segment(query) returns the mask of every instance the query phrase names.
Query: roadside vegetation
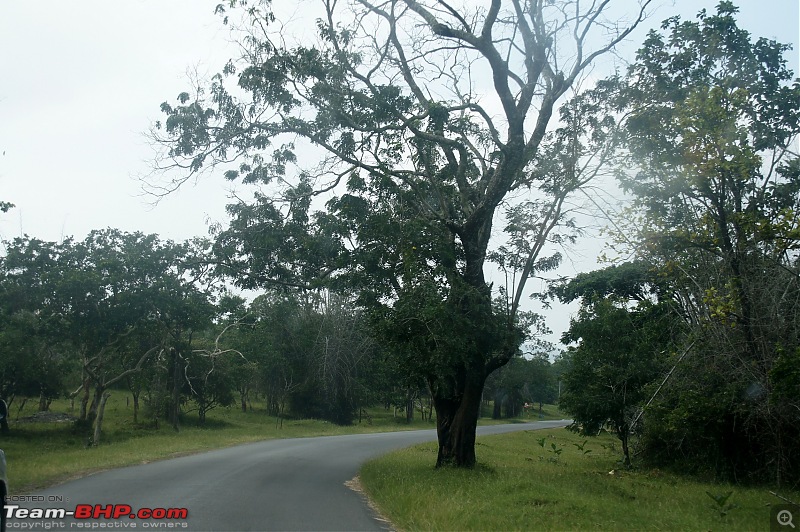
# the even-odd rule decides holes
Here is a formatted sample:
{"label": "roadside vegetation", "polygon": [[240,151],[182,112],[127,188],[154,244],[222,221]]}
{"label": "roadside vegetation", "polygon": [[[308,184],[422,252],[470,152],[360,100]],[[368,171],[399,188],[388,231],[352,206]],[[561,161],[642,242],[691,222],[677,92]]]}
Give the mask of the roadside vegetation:
{"label": "roadside vegetation", "polygon": [[[422,444],[392,453],[368,462],[361,470],[362,487],[382,514],[399,530],[682,530],[767,530],[770,525],[770,506],[783,503],[765,487],[747,487],[709,481],[652,468],[624,468],[620,440],[611,434],[587,438],[565,429],[550,429],[479,437],[476,448],[479,465],[473,470],[431,467],[431,456],[437,452],[435,443]],[[779,492],[783,497],[800,501],[800,490]]]}

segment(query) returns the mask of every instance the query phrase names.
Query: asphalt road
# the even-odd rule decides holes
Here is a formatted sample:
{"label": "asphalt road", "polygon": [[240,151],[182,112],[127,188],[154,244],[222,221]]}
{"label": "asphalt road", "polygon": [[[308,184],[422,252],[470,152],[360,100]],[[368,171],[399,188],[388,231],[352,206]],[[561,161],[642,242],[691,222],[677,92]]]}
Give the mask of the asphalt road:
{"label": "asphalt road", "polygon": [[[82,512],[115,505],[125,516],[115,519],[77,519],[54,516],[8,520],[8,530],[110,529],[229,530],[386,530],[389,524],[379,520],[361,495],[345,486],[345,482],[355,477],[362,463],[373,457],[392,450],[435,439],[435,430],[277,440],[272,440],[99,473],[26,496],[13,497],[9,502],[22,508],[48,508],[74,510],[80,505],[90,505]],[[478,434],[483,435],[566,426],[568,421],[545,421],[520,424],[479,427]],[[148,520],[128,518],[139,509],[187,509],[187,518]]]}

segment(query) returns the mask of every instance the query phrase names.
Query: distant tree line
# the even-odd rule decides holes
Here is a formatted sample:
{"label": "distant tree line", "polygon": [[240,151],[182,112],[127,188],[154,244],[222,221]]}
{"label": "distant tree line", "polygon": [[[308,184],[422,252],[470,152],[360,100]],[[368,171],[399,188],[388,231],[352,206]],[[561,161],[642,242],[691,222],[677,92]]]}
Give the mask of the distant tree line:
{"label": "distant tree line", "polygon": [[[93,444],[100,442],[105,402],[114,389],[131,395],[133,421],[158,427],[165,422],[177,430],[187,414],[194,411],[201,425],[212,408],[237,406],[244,411],[252,410],[256,395],[263,403],[265,412],[278,422],[284,417],[316,418],[349,425],[369,407],[382,404],[410,420],[418,409],[426,417],[431,417],[430,396],[423,380],[393,351],[380,346],[375,334],[376,320],[357,308],[351,296],[326,290],[285,289],[269,291],[249,302],[226,291],[221,278],[211,269],[206,240],[176,243],[152,236],[109,229],[93,232],[82,241],[67,239],[57,244],[25,236],[6,243],[5,255],[0,260],[0,389],[0,395],[12,405],[17,397],[38,397],[40,411],[47,410],[53,398],[71,397],[80,425],[85,426]],[[510,389],[521,386],[525,378],[519,377]],[[528,392],[525,400],[532,400],[537,395]]]}
{"label": "distant tree line", "polygon": [[556,403],[558,399],[558,386],[562,363],[552,363],[547,353],[536,354],[513,359],[508,364],[491,375],[487,380],[484,396],[485,404],[492,407],[491,417],[495,419],[514,418],[525,416],[534,418],[541,412],[544,405]]}

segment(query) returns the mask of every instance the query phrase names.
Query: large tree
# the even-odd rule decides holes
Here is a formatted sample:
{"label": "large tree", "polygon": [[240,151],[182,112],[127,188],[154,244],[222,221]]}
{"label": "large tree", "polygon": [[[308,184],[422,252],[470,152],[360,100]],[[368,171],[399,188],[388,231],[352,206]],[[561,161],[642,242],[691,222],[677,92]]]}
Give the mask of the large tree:
{"label": "large tree", "polygon": [[[493,0],[480,8],[437,0],[323,0],[293,21],[276,19],[269,2],[232,1],[218,8],[232,26],[238,19],[242,57],[232,61],[205,87],[179,95],[177,103],[161,105],[167,119],[154,128],[154,136],[164,147],[162,166],[186,169],[184,176],[160,189],[165,193],[203,169],[220,166],[228,179],[261,185],[258,193],[231,206],[232,225],[217,236],[217,261],[243,286],[286,285],[306,287],[322,283],[359,289],[360,301],[394,325],[388,341],[407,351],[409,362],[426,377],[436,407],[439,450],[437,465],[473,466],[476,422],[485,378],[516,355],[524,334],[516,320],[526,280],[540,268],[543,250],[565,221],[565,199],[594,174],[584,157],[604,125],[585,110],[597,106],[597,98],[578,99],[562,113],[564,127],[556,134],[551,132],[558,101],[574,89],[594,60],[624,39],[644,16],[649,0],[644,0],[623,19],[610,19],[610,0],[588,3],[560,0]],[[525,198],[525,224],[508,227],[526,240],[506,312],[495,310],[485,269],[494,224],[502,213],[501,205],[511,198]],[[325,209],[313,212],[312,197],[330,197]],[[308,27],[316,17],[316,36]]]}
{"label": "large tree", "polygon": [[694,463],[714,464],[718,472],[735,478],[752,475],[777,479],[800,475],[796,450],[784,442],[797,440],[797,397],[779,394],[783,383],[797,387],[796,376],[785,372],[800,349],[800,283],[798,255],[800,248],[800,165],[792,145],[800,131],[800,85],[787,68],[784,54],[788,46],[764,38],[754,39],[736,24],[734,4],[721,1],[714,14],[702,11],[694,22],[674,17],[664,22],[661,32],[651,31],[630,71],[622,99],[628,113],[627,130],[634,171],[622,183],[637,199],[636,255],[658,269],[692,328],[694,347],[663,391],[663,403],[652,411],[652,448],[673,461],[689,456]]}
{"label": "large tree", "polygon": [[25,238],[7,242],[5,246],[6,254],[0,260],[0,349],[4,354],[0,363],[0,396],[11,405],[16,395],[39,396],[39,410],[46,410],[51,400],[64,391],[64,377],[68,373],[69,363],[64,339],[58,326],[47,312],[42,312],[48,301],[53,301],[54,295],[49,278],[56,277],[57,273],[51,271],[70,242],[61,245]]}

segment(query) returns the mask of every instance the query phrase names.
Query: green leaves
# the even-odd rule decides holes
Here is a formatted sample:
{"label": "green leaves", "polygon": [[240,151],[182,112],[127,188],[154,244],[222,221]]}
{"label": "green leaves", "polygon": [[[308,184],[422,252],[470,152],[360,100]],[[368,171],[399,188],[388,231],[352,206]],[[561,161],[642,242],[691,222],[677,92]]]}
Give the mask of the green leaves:
{"label": "green leaves", "polygon": [[[638,227],[627,238],[634,254],[651,268],[653,295],[663,302],[670,298],[695,346],[674,372],[679,376],[666,384],[646,414],[646,451],[659,459],[712,468],[720,475],[740,479],[747,475],[773,477],[777,463],[781,479],[798,471],[798,462],[767,434],[796,435],[796,401],[778,392],[782,383],[794,382],[785,362],[795,352],[800,328],[796,214],[800,203],[797,155],[788,145],[800,132],[800,86],[782,57],[788,46],[766,39],[754,39],[736,24],[737,8],[730,2],[721,2],[714,13],[701,12],[696,20],[667,19],[659,32],[651,32],[630,69],[618,101],[626,117],[629,172],[620,174],[623,188],[634,195]],[[605,295],[604,276],[584,276],[562,293],[574,298],[582,287]],[[647,287],[633,270],[615,280],[606,279],[631,295]],[[747,458],[734,449],[748,448]]]}
{"label": "green leaves", "polygon": [[[61,393],[64,376],[79,373],[87,394],[93,385],[98,398],[106,388],[141,370],[145,361],[154,359],[169,346],[180,346],[187,341],[183,335],[208,328],[214,319],[213,294],[195,284],[207,274],[196,256],[206,248],[202,240],[181,244],[160,240],[157,236],[107,229],[91,232],[82,242],[69,239],[56,243],[26,237],[16,239],[7,245],[7,256],[0,261],[0,348],[14,346],[23,359],[14,358],[8,365],[0,364],[0,385],[5,393],[36,393],[50,398]],[[26,341],[19,342],[21,333]]]}
{"label": "green leaves", "polygon": [[777,350],[778,356],[770,372],[770,381],[773,387],[774,391],[771,398],[772,403],[778,405],[785,401],[792,402],[796,405],[800,396],[800,347],[797,347],[793,350],[778,346]]}
{"label": "green leaves", "polygon": [[658,294],[658,280],[655,272],[645,262],[628,262],[587,273],[581,273],[567,283],[555,288],[554,293],[564,302],[570,302],[580,298],[585,306],[591,305],[595,301],[602,298],[611,297],[644,301],[648,296]]}
{"label": "green leaves", "polygon": [[786,146],[786,142],[797,132],[800,85],[790,83],[792,76],[781,56],[788,46],[764,39],[752,43],[748,33],[738,28],[733,17],[737,10],[731,3],[721,3],[715,16],[702,15],[698,22],[683,22],[677,17],[667,20],[662,27],[671,31],[669,41],[652,32],[637,55],[637,62],[631,67],[628,86],[624,94],[625,105],[632,110],[628,123],[634,152],[652,157],[654,164],[689,164],[701,170],[706,156],[719,159],[721,155],[730,162],[743,165],[738,175],[745,175],[758,169],[758,162],[752,155],[762,150]]}
{"label": "green leaves", "polygon": [[[562,338],[562,343],[577,343],[567,350],[567,368],[563,375],[563,390],[560,400],[560,407],[571,414],[583,435],[595,435],[604,425],[610,425],[622,441],[625,460],[629,461],[627,441],[633,420],[633,414],[645,398],[645,389],[663,370],[667,351],[673,344],[672,329],[678,329],[676,319],[667,303],[655,304],[644,297],[632,306],[630,293],[640,296],[641,281],[620,282],[627,276],[616,277],[626,269],[611,268],[590,274],[585,274],[571,283],[566,293],[571,297],[582,296],[582,304],[577,318],[571,320],[569,329]],[[637,271],[637,265],[628,265],[629,271]]]}
{"label": "green leaves", "polygon": [[585,455],[590,453],[593,451],[590,449],[585,449],[586,443],[587,445],[588,440],[584,440],[581,444],[573,443],[574,446]]}
{"label": "green leaves", "polygon": [[728,501],[733,494],[732,490],[726,493],[713,494],[710,492],[706,491],[706,494],[716,503],[712,507],[718,514],[721,519],[723,519],[733,510],[739,508],[739,505],[734,503],[728,503]]}

